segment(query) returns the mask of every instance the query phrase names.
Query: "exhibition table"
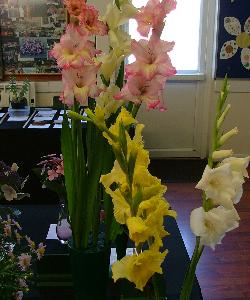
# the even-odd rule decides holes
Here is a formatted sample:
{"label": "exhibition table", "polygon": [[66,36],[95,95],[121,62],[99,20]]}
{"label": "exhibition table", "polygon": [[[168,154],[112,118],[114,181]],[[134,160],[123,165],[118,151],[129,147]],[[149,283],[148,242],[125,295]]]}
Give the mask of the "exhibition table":
{"label": "exhibition table", "polygon": [[[57,221],[59,207],[56,205],[19,205],[14,207],[21,211],[19,221],[22,226],[25,233],[37,242],[44,242],[46,245],[46,257],[38,264],[38,273],[40,277],[36,291],[35,296],[26,297],[29,299],[40,300],[44,299],[48,300],[52,299],[53,291],[58,294],[56,299],[67,300],[74,300],[70,295],[74,294],[71,286],[70,288],[69,259],[67,245],[63,245],[57,240],[46,240],[46,238],[50,225],[56,223]],[[165,221],[166,230],[171,234],[164,239],[165,246],[169,251],[163,266],[166,277],[167,300],[179,300],[179,295],[185,272],[189,259],[186,249],[176,222],[173,218],[167,217]],[[201,300],[202,296],[197,279],[195,279],[191,300]],[[109,294],[108,299],[116,300],[120,299],[112,282],[109,289]],[[63,294],[59,296],[60,290]]]}

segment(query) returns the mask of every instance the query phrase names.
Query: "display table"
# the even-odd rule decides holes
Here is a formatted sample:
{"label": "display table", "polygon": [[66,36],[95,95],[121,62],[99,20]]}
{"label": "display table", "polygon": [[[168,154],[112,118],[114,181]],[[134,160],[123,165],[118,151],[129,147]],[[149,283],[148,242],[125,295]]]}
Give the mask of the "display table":
{"label": "display table", "polygon": [[[38,178],[33,174],[32,169],[35,168],[37,163],[41,161],[41,157],[50,154],[61,154],[61,147],[60,140],[61,134],[60,123],[54,123],[62,120],[63,112],[61,109],[55,110],[49,109],[54,112],[47,118],[48,128],[41,125],[30,126],[34,124],[34,120],[39,120],[39,109],[31,109],[29,119],[22,121],[9,121],[9,116],[7,112],[7,108],[0,110],[0,141],[1,145],[0,150],[0,159],[10,164],[16,162],[20,168],[20,172],[25,178],[28,174],[30,177],[25,186],[24,191],[31,194],[31,198],[36,199],[36,203],[54,203],[58,200],[56,194],[42,188]],[[24,201],[30,203],[29,199],[25,198]],[[49,112],[49,110],[44,110],[44,112]]]}
{"label": "display table", "polygon": [[[62,244],[57,240],[46,240],[47,233],[50,225],[57,222],[57,219],[59,207],[56,205],[15,205],[22,213],[19,220],[24,232],[36,242],[45,242],[46,246],[46,256],[41,261],[38,266],[38,288],[26,299],[43,300],[57,299],[64,300],[73,300],[73,293],[70,280],[69,267],[69,259],[67,246]],[[170,235],[164,241],[169,252],[163,266],[166,276],[166,288],[168,300],[178,300],[180,289],[183,281],[185,270],[189,261],[189,258],[176,222],[173,218],[167,217],[165,223],[166,228]],[[202,298],[199,285],[197,279],[195,279],[192,295],[192,300],[201,300]],[[115,288],[111,280],[108,299],[117,300],[119,299]]]}

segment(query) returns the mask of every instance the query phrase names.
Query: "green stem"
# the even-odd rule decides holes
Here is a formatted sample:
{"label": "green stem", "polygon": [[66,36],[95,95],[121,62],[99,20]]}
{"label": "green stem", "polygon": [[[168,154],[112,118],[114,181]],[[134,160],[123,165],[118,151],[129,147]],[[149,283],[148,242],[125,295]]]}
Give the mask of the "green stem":
{"label": "green stem", "polygon": [[132,107],[132,112],[131,113],[134,119],[136,117],[139,109],[141,105],[142,104],[134,104],[133,109]]}
{"label": "green stem", "polygon": [[204,247],[200,247],[200,239],[198,236],[196,239],[196,244],[191,261],[186,273],[182,287],[182,288],[180,296],[180,300],[189,300],[192,291],[194,278],[195,278],[195,271],[200,258],[203,251]]}
{"label": "green stem", "polygon": [[155,275],[152,277],[152,281],[154,292],[154,294],[155,300],[160,300],[160,295],[157,282]]}

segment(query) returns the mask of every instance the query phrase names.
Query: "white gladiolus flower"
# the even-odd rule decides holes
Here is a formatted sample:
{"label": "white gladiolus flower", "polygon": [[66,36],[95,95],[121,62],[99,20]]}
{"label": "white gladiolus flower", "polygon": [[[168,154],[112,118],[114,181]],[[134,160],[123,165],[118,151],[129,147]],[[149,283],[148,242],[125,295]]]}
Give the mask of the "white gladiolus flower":
{"label": "white gladiolus flower", "polygon": [[232,171],[233,177],[233,181],[232,183],[235,190],[235,195],[232,199],[232,202],[235,204],[239,203],[240,200],[242,196],[243,192],[243,188],[242,186],[244,182],[244,179],[239,172]]}
{"label": "white gladiolus flower", "polygon": [[249,166],[250,156],[244,158],[240,158],[232,157],[224,159],[221,163],[221,165],[228,163],[230,164],[232,171],[234,171],[240,173],[242,177],[246,177],[249,178],[247,170],[248,164]]}
{"label": "white gladiolus flower", "polygon": [[5,184],[1,186],[1,190],[4,194],[5,199],[8,201],[12,201],[12,200],[17,198],[17,194],[15,190],[10,186],[6,184]]}
{"label": "white gladiolus flower", "polygon": [[225,164],[223,165],[212,169],[207,165],[205,169],[201,179],[196,186],[196,188],[205,191],[207,198],[212,199],[215,205],[222,205],[230,209],[233,208],[233,200],[236,194],[236,190],[233,184],[233,174],[230,167],[230,164]]}
{"label": "white gladiolus flower", "polygon": [[234,208],[230,210],[228,210],[221,206],[209,210],[211,211],[205,212],[204,207],[197,208],[192,211],[190,217],[190,226],[193,233],[200,238],[201,245],[210,246],[214,251],[216,244],[220,244],[226,232],[230,231],[238,227],[240,218],[237,212]]}

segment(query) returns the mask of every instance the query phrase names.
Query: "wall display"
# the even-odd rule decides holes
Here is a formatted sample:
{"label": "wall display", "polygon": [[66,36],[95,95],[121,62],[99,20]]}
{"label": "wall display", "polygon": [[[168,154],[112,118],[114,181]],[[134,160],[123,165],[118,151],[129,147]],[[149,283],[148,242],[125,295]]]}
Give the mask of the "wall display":
{"label": "wall display", "polygon": [[59,74],[60,72],[54,59],[49,57],[49,51],[53,46],[55,42],[58,42],[65,28],[66,22],[66,11],[63,4],[63,0],[0,0],[0,19],[2,46],[3,53],[4,71],[4,75],[13,74]]}
{"label": "wall display", "polygon": [[216,78],[223,78],[227,73],[229,78],[250,78],[250,1],[242,0],[220,0],[219,3],[218,38],[217,43],[217,59]]}

